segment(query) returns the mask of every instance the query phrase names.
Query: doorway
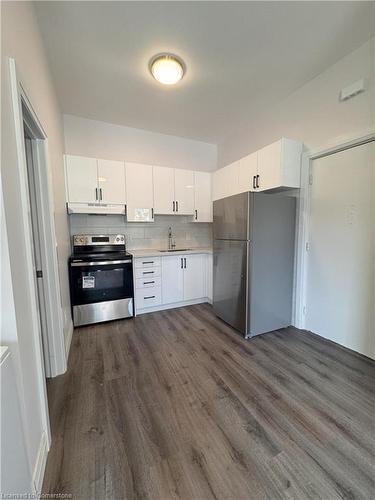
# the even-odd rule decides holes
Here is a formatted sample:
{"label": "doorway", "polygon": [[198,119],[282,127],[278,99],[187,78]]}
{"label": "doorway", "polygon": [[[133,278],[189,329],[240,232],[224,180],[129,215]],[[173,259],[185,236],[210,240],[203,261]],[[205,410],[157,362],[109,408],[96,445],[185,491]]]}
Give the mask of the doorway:
{"label": "doorway", "polygon": [[35,135],[25,119],[23,122],[24,134],[25,154],[26,162],[29,197],[29,208],[33,255],[34,273],[36,282],[38,315],[43,349],[44,365],[46,377],[50,377],[51,373],[51,368],[49,347],[46,308],[42,253],[41,228],[41,217],[42,209],[40,205],[40,195],[38,197],[36,180],[37,172],[37,168],[36,142],[38,139]]}
{"label": "doorway", "polygon": [[374,238],[375,226],[375,142],[373,141],[311,161],[309,239],[309,247],[307,263],[307,296],[306,327],[313,332],[367,356],[375,358],[375,341],[374,337],[375,325],[375,268],[374,259],[375,243]]}

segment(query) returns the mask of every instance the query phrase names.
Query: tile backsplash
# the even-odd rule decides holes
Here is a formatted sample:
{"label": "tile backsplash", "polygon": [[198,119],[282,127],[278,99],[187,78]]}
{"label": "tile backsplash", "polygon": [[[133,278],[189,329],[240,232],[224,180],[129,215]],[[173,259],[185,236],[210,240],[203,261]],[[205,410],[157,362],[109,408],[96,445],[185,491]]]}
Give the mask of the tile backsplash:
{"label": "tile backsplash", "polygon": [[168,247],[168,228],[172,227],[172,235],[175,240],[177,248],[206,247],[212,245],[212,223],[194,223],[191,216],[156,215],[153,223],[128,223],[123,215],[99,215],[71,214],[69,217],[70,232],[71,236],[75,234],[110,234],[114,233],[125,234],[127,249],[141,249],[154,248],[163,249]]}

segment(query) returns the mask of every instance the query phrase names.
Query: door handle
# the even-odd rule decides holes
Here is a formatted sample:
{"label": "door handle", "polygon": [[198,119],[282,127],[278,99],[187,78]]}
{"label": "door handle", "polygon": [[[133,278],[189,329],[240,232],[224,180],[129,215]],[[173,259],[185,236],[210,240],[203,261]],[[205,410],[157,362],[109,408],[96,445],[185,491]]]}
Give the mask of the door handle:
{"label": "door handle", "polygon": [[154,219],[154,208],[151,208],[151,218]]}
{"label": "door handle", "polygon": [[100,200],[98,201],[102,201],[102,188],[99,188],[99,189]]}
{"label": "door handle", "polygon": [[197,220],[198,216],[197,209],[195,209],[195,220]]}
{"label": "door handle", "polygon": [[184,258],[184,267],[186,270],[186,258]]}
{"label": "door handle", "polygon": [[183,258],[181,258],[181,269],[183,269]]}
{"label": "door handle", "polygon": [[256,177],[254,174],[253,179],[253,189],[256,189]]}
{"label": "door handle", "polygon": [[98,189],[96,186],[95,191],[95,196],[97,202],[98,200]]}
{"label": "door handle", "polygon": [[144,299],[146,300],[147,299],[151,299],[155,298],[155,295],[151,296],[145,296]]}
{"label": "door handle", "polygon": [[259,173],[256,177],[256,188],[259,188],[260,187],[259,182],[259,177],[260,179]]}
{"label": "door handle", "polygon": [[178,201],[176,201],[176,212],[178,212]]}
{"label": "door handle", "polygon": [[173,201],[173,212],[175,212],[175,201]]}

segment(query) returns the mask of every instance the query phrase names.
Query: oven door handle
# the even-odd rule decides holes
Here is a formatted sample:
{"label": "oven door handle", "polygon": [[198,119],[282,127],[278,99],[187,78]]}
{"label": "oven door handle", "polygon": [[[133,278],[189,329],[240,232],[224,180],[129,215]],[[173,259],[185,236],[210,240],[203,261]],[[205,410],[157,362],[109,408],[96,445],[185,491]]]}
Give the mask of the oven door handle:
{"label": "oven door handle", "polygon": [[107,261],[81,262],[72,262],[71,265],[73,267],[85,267],[89,266],[106,265],[123,264],[130,263],[133,261],[130,259],[127,259],[123,260],[112,260]]}

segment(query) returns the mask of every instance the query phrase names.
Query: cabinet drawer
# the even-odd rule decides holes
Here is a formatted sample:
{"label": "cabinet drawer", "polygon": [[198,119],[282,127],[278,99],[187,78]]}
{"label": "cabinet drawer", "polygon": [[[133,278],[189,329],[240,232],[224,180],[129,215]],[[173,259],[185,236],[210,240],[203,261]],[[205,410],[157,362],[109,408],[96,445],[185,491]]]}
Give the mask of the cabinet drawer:
{"label": "cabinet drawer", "polygon": [[146,289],[137,289],[135,294],[136,300],[136,307],[139,309],[155,306],[161,304],[161,289],[159,286],[158,288]]}
{"label": "cabinet drawer", "polygon": [[136,258],[135,261],[135,268],[138,269],[147,268],[161,265],[161,257],[147,257],[143,258]]}
{"label": "cabinet drawer", "polygon": [[136,279],[136,289],[150,288],[159,287],[161,286],[161,278],[159,277],[154,277],[150,278],[144,277],[146,278],[142,278]]}
{"label": "cabinet drawer", "polygon": [[151,267],[149,268],[136,268],[135,271],[135,276],[137,280],[139,279],[148,278],[159,277],[161,273],[160,271],[160,267]]}

